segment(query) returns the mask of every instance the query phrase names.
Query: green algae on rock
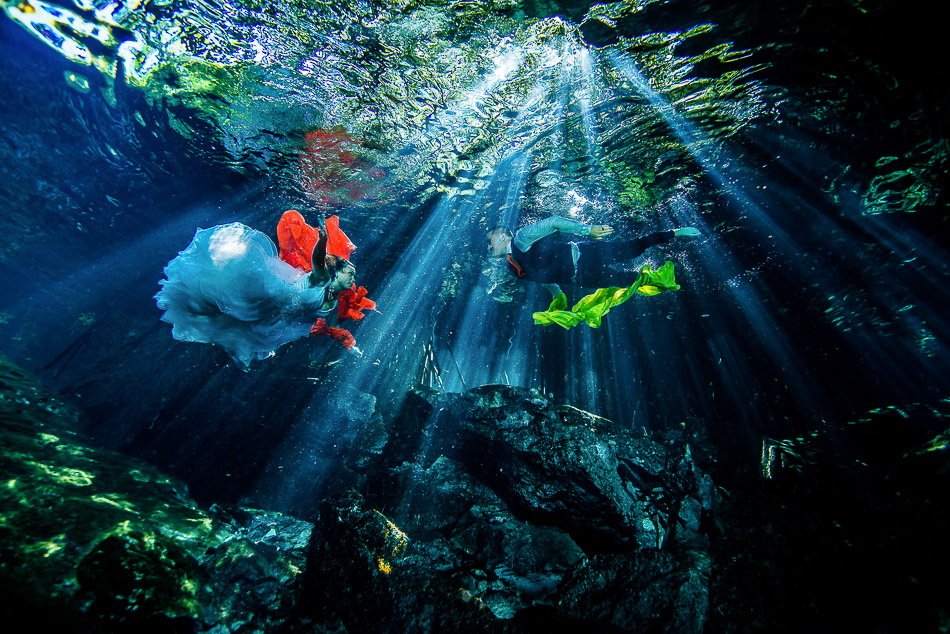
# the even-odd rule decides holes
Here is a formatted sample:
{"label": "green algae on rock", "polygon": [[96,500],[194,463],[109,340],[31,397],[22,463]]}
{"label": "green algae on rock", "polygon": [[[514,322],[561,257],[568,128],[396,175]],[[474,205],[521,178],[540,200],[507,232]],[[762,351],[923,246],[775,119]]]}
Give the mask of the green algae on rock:
{"label": "green algae on rock", "polygon": [[11,611],[50,624],[107,630],[119,624],[170,627],[177,621],[195,622],[184,627],[238,626],[248,624],[256,629],[282,621],[293,602],[311,525],[276,513],[246,510],[201,509],[189,497],[186,487],[143,462],[92,446],[70,429],[77,419],[76,413],[30,376],[0,356],[0,570],[0,588]]}

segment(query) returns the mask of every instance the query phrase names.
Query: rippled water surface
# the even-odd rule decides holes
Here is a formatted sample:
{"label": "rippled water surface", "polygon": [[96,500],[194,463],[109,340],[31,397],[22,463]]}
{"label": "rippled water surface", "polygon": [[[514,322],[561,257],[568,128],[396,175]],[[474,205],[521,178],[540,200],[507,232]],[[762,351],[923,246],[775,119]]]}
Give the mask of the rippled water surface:
{"label": "rippled water surface", "polygon": [[[55,5],[38,1],[6,4],[6,33],[39,56],[7,60],[29,81],[38,82],[65,110],[55,122],[88,132],[90,139],[76,147],[122,174],[126,183],[184,170],[183,157],[241,175],[263,170],[287,194],[319,194],[328,204],[370,211],[401,196],[417,204],[439,194],[470,195],[489,187],[515,159],[523,195],[544,214],[557,202],[544,190],[546,170],[592,193],[608,191],[595,213],[645,220],[672,192],[693,187],[715,166],[734,180],[753,178],[759,157],[740,167],[734,159],[763,151],[762,161],[781,159],[780,146],[792,154],[813,152],[829,163],[817,185],[832,196],[857,195],[863,214],[888,214],[936,204],[938,175],[946,160],[946,146],[924,134],[936,115],[909,93],[926,87],[909,85],[899,108],[874,102],[889,89],[903,91],[891,58],[867,58],[867,34],[896,9],[853,3],[802,3],[771,9],[689,2],[619,2],[590,6],[508,2],[336,3],[95,2]],[[306,174],[307,134],[332,132],[353,148],[343,161],[317,166],[316,179]],[[872,143],[877,128],[900,143],[874,154],[823,151],[848,143]],[[19,151],[44,155],[29,117],[7,135]],[[172,152],[148,152],[149,143],[187,145]],[[590,203],[574,213],[589,219],[595,212]],[[899,128],[923,128],[917,139]]]}

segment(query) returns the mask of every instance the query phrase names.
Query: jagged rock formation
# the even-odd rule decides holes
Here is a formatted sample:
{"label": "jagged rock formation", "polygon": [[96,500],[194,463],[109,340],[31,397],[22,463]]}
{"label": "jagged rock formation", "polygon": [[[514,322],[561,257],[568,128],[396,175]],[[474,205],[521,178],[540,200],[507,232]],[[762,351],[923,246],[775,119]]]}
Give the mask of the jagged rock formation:
{"label": "jagged rock formation", "polygon": [[710,566],[704,520],[715,504],[711,479],[697,468],[684,438],[669,444],[634,435],[605,420],[570,407],[557,406],[535,390],[486,385],[464,394],[415,393],[390,428],[390,440],[365,483],[366,498],[351,492],[323,501],[311,544],[305,595],[329,598],[310,618],[339,620],[351,631],[530,631],[554,622],[596,625],[622,630],[701,631],[707,614]]}
{"label": "jagged rock formation", "polygon": [[608,628],[700,631],[706,615],[709,567],[703,520],[714,504],[711,482],[694,464],[684,440],[669,444],[631,435],[607,421],[569,407],[557,406],[535,391],[489,385],[464,394],[413,393],[401,413],[382,430],[375,409],[354,398],[353,429],[366,429],[364,450],[356,449],[346,484],[358,484],[364,495],[350,489],[322,500],[311,539],[311,524],[273,512],[217,507],[202,511],[189,497],[185,486],[140,461],[91,446],[69,429],[77,415],[31,378],[4,361],[2,392],[3,559],[0,575],[7,617],[42,614],[43,623],[95,631],[150,629],[158,631],[270,631],[282,626],[294,631],[530,631],[554,622],[600,624]]}
{"label": "jagged rock formation", "polygon": [[264,631],[284,622],[294,602],[312,525],[277,513],[246,509],[198,508],[183,483],[170,479],[144,462],[91,446],[70,429],[77,414],[34,380],[0,356],[0,560],[0,600],[6,620],[75,631],[237,631]]}
{"label": "jagged rock formation", "polygon": [[[820,630],[846,616],[864,629],[892,630],[899,622],[921,632],[947,619],[940,581],[949,562],[937,545],[947,525],[947,462],[949,403],[878,410],[834,432],[764,442],[760,474],[716,472],[727,488],[713,486],[709,442],[689,427],[659,439],[644,436],[526,389],[487,385],[460,395],[413,391],[400,412],[384,421],[368,397],[338,402],[329,410],[346,422],[339,464],[347,472],[336,487],[326,487],[314,525],[279,513],[233,507],[202,510],[189,498],[186,487],[143,462],[90,446],[71,430],[77,414],[16,367],[0,359],[0,591],[5,618],[78,631],[405,632],[535,632],[556,629],[663,632]],[[869,600],[880,609],[863,611]]]}

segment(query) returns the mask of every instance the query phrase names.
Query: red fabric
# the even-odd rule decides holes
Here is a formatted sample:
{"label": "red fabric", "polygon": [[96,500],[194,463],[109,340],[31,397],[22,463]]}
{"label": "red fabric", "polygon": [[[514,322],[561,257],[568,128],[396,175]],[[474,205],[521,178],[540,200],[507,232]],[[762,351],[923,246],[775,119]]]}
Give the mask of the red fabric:
{"label": "red fabric", "polygon": [[506,257],[507,262],[512,266],[516,273],[517,277],[524,277],[525,273],[517,261],[509,253]]}
{"label": "red fabric", "polygon": [[277,227],[277,231],[280,253],[279,258],[294,267],[308,272],[312,270],[311,257],[313,248],[317,240],[318,232],[306,224],[301,214],[294,210],[289,210],[282,215]]}
{"label": "red fabric", "polygon": [[[294,210],[289,210],[283,214],[278,224],[277,231],[280,250],[279,255],[280,259],[301,270],[308,272],[312,270],[312,264],[311,259],[313,248],[319,238],[319,229],[309,226],[304,220],[302,215]],[[334,215],[326,219],[326,225],[328,234],[327,253],[348,259],[356,247],[339,228],[339,218]]]}
{"label": "red fabric", "polygon": [[361,286],[358,289],[354,283],[351,288],[341,291],[338,295],[338,320],[343,321],[347,319],[359,320],[366,316],[361,312],[364,310],[376,310],[376,302],[366,297],[368,290]]}
{"label": "red fabric", "polygon": [[328,336],[337,341],[348,350],[352,349],[355,345],[355,339],[351,333],[346,329],[330,327],[324,319],[318,319],[311,328],[310,332],[312,336]]}

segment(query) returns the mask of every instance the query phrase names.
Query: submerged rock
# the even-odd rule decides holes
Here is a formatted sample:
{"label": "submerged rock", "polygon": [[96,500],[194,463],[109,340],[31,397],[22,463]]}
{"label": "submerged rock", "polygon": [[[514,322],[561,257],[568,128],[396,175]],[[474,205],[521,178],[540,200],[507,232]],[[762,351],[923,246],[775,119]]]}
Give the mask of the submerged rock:
{"label": "submerged rock", "polygon": [[645,548],[629,555],[596,555],[577,567],[561,589],[556,613],[568,621],[581,621],[588,627],[602,627],[609,631],[614,630],[636,632],[656,630],[681,633],[702,632],[708,611],[711,559],[703,553],[691,552],[686,555],[653,548]]}
{"label": "submerged rock", "polygon": [[417,542],[354,491],[324,501],[314,528],[308,562],[305,593],[300,603],[301,615],[298,623],[324,630],[338,622],[349,632],[428,632],[503,631],[484,604],[462,588],[452,570],[439,570],[423,543]]}
{"label": "submerged rock", "polygon": [[387,430],[390,440],[367,475],[366,497],[353,492],[325,500],[315,526],[301,606],[309,605],[300,623],[337,624],[351,631],[537,631],[566,624],[599,626],[612,630],[701,631],[707,615],[710,569],[705,520],[714,504],[711,479],[696,466],[686,442],[663,443],[633,435],[608,421],[573,408],[556,405],[534,390],[486,385],[464,394],[415,393]]}
{"label": "submerged rock", "polygon": [[476,597],[499,618],[510,619],[517,611],[534,603],[551,600],[562,578],[585,554],[567,533],[557,528],[532,524],[518,519],[489,487],[467,474],[459,463],[443,456],[427,468],[407,462],[391,472],[405,493],[390,514],[407,533],[423,544],[434,568],[456,573],[456,582],[465,591]]}
{"label": "submerged rock", "polygon": [[426,398],[418,392],[416,403],[408,410],[410,419],[396,425],[425,431],[424,436],[412,437],[406,430],[393,432],[404,444],[391,450],[403,459],[415,451],[426,466],[443,454],[459,462],[472,476],[489,486],[516,514],[538,524],[556,526],[568,532],[575,541],[593,552],[642,546],[661,547],[670,540],[703,543],[699,525],[703,512],[712,509],[712,480],[694,465],[687,444],[671,445],[635,435],[604,419],[569,406],[558,406],[535,390],[498,386],[484,386],[460,395],[428,396],[428,408],[418,402]]}
{"label": "submerged rock", "polygon": [[233,630],[260,631],[283,623],[295,599],[311,525],[276,513],[246,509],[201,509],[190,499],[186,487],[143,462],[91,446],[69,429],[77,415],[25,373],[0,357],[0,512],[0,593],[4,598],[4,615],[10,619],[84,631],[113,631],[143,628],[158,631]]}
{"label": "submerged rock", "polygon": [[556,405],[535,391],[487,385],[464,394],[414,394],[400,414],[384,426],[371,401],[356,403],[346,420],[363,421],[342,442],[364,443],[339,459],[359,476],[364,495],[352,490],[321,499],[315,525],[279,513],[215,505],[204,511],[189,496],[186,487],[143,462],[91,446],[69,429],[77,415],[24,373],[5,362],[0,363],[0,464],[4,485],[0,489],[0,590],[5,598],[4,615],[58,627],[94,631],[251,631],[523,632],[570,624],[615,630],[700,631],[706,619],[710,570],[705,524],[714,502],[710,479],[696,465],[686,442],[660,443],[573,408]]}

